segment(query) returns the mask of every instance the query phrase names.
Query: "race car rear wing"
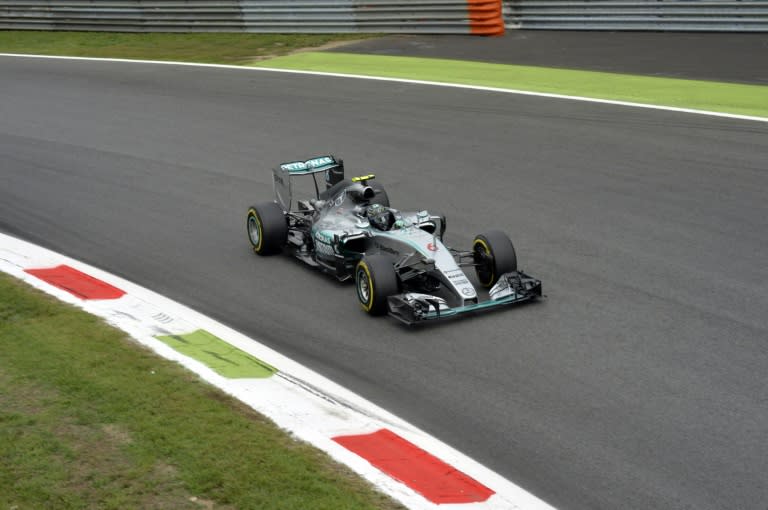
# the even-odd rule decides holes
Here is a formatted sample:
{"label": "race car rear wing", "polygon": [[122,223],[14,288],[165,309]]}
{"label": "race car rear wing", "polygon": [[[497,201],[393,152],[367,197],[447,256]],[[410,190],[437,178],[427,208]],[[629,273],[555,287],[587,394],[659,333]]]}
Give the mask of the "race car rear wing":
{"label": "race car rear wing", "polygon": [[314,181],[316,198],[319,198],[320,191],[317,180],[317,174],[324,173],[326,189],[340,181],[344,178],[344,168],[343,161],[332,155],[314,157],[305,161],[295,161],[283,163],[273,170],[273,184],[276,200],[283,210],[287,212],[291,210],[293,195],[293,179],[297,177],[311,175]]}

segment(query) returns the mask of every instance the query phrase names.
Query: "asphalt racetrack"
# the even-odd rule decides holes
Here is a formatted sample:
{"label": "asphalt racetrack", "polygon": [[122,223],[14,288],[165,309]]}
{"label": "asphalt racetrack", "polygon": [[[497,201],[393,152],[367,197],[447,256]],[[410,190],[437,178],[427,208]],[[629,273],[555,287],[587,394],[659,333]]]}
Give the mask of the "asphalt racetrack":
{"label": "asphalt racetrack", "polygon": [[[259,339],[436,435],[556,506],[571,509],[764,509],[768,498],[768,405],[765,376],[768,371],[768,124],[598,104],[417,85],[242,70],[0,57],[0,229],[108,270],[181,301]],[[359,308],[351,285],[340,284],[286,257],[258,258],[249,250],[245,227],[246,206],[272,197],[269,169],[275,163],[329,152],[343,156],[350,174],[375,172],[397,208],[429,208],[448,214],[447,243],[464,249],[475,234],[493,227],[505,229],[516,243],[521,268],[542,279],[549,299],[537,304],[429,327],[408,329],[391,320],[369,318]]]}

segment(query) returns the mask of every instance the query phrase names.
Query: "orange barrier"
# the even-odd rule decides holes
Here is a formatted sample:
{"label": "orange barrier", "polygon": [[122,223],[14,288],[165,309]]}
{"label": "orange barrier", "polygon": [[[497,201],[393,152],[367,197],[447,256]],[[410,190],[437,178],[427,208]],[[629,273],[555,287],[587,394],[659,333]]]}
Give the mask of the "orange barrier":
{"label": "orange barrier", "polygon": [[503,35],[505,30],[502,0],[467,0],[470,25],[470,33],[474,35]]}

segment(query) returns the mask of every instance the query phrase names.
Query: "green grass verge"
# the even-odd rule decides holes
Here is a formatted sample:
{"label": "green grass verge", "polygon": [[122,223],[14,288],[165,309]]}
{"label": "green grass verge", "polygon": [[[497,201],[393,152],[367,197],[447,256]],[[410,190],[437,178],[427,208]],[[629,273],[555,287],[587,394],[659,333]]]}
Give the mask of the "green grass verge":
{"label": "green grass verge", "polygon": [[186,509],[215,508],[261,509],[387,509],[402,508],[323,453],[286,435],[268,420],[209,385],[179,365],[160,358],[95,317],[60,302],[0,272],[0,508],[34,509],[41,508],[163,508]]}
{"label": "green grass verge", "polygon": [[331,72],[424,80],[580,96],[704,110],[761,117],[768,117],[768,87],[764,86],[653,77],[587,71],[422,58],[362,55],[331,52],[309,52],[271,59],[256,65],[264,67]]}
{"label": "green grass verge", "polygon": [[132,33],[33,31],[0,31],[0,52],[31,54],[175,61],[228,64],[238,65],[273,56],[286,54],[302,49],[367,38],[372,36],[357,34],[256,34],[234,33]]}

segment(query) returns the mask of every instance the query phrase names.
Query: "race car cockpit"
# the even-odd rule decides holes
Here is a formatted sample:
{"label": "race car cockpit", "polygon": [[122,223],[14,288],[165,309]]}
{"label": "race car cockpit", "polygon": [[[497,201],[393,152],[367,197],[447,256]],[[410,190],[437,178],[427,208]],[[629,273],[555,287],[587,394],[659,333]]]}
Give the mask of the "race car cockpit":
{"label": "race car cockpit", "polygon": [[390,231],[395,224],[396,220],[395,214],[390,208],[377,204],[372,204],[367,207],[365,211],[365,215],[373,228],[384,231]]}

